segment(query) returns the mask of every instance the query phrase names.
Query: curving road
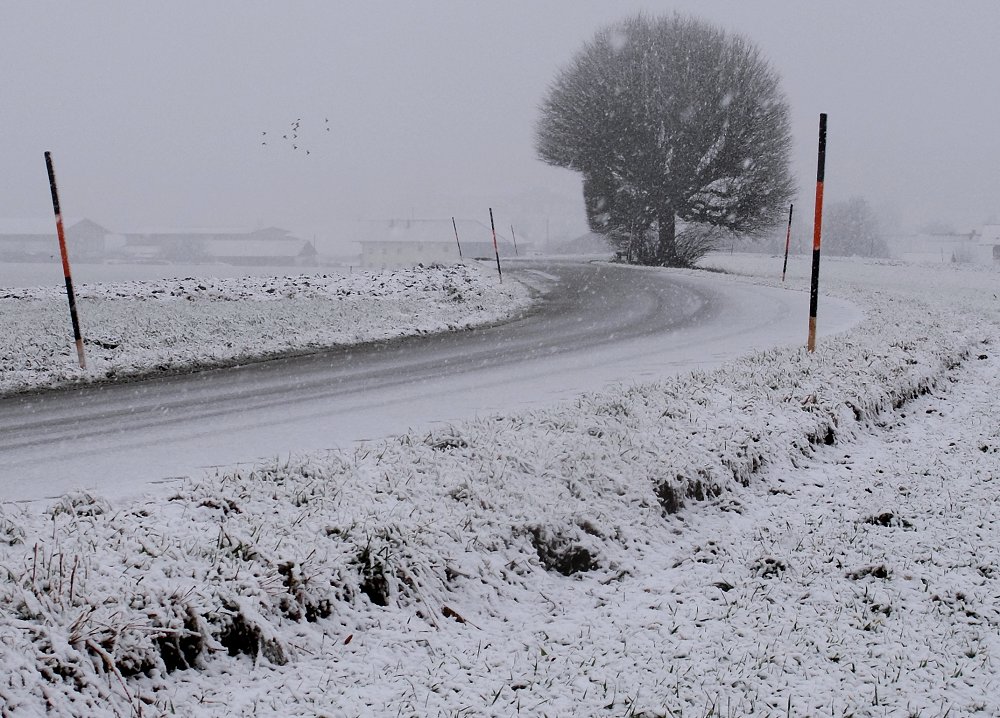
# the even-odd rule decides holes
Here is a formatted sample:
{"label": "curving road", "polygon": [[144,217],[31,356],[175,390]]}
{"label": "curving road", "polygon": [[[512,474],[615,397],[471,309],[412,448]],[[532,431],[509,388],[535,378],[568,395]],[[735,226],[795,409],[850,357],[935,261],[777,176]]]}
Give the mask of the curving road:
{"label": "curving road", "polygon": [[[618,382],[632,383],[657,379],[697,367],[712,366],[757,348],[804,342],[808,298],[804,293],[749,285],[719,275],[694,275],[612,265],[548,261],[513,264],[507,273],[538,289],[542,297],[530,313],[507,324],[460,333],[415,337],[393,342],[126,384],[97,386],[0,400],[0,500],[19,501],[52,497],[80,487],[119,497],[136,495],[210,469],[270,456],[351,446],[354,442],[491,413],[546,405]],[[820,330],[827,334],[845,329],[860,319],[860,312],[847,302],[822,298]]]}

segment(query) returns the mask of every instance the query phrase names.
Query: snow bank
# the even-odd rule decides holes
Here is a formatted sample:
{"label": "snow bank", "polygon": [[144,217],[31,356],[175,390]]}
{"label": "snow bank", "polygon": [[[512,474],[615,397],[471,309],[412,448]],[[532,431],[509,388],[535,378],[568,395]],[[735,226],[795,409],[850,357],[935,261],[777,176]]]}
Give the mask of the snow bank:
{"label": "snow bank", "polygon": [[[796,348],[758,353],[714,371],[582,397],[572,404],[524,414],[489,417],[428,435],[403,435],[343,454],[295,457],[186,486],[167,501],[116,507],[88,495],[67,496],[44,514],[6,505],[0,518],[1,704],[11,714],[334,715],[995,715],[1000,713],[997,627],[1000,590],[1000,511],[997,500],[1000,429],[989,407],[1000,387],[996,275],[830,262],[826,285],[866,305],[868,320],[844,336],[823,341],[815,355]],[[752,258],[713,259],[762,281],[774,269]]]}
{"label": "snow bank", "polygon": [[305,275],[281,277],[195,278],[82,285],[76,290],[89,369],[78,369],[64,292],[54,288],[0,289],[0,395],[41,388],[235,364],[418,333],[449,331],[501,321],[524,310],[531,301],[525,288],[513,281],[502,285],[480,267],[470,264],[421,267],[382,273],[360,273],[347,276]]}

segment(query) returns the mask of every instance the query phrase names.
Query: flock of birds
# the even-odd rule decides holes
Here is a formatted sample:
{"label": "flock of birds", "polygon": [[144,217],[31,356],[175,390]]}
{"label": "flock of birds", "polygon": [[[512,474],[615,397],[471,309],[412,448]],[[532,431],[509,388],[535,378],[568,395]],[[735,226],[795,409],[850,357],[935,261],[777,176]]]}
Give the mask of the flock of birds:
{"label": "flock of birds", "polygon": [[[278,145],[291,146],[292,151],[297,151],[302,150],[305,155],[310,155],[312,151],[311,148],[305,146],[300,138],[300,130],[302,119],[298,118],[290,123],[290,128],[279,135],[275,133],[270,134],[266,131],[262,131],[261,136],[261,146],[265,147]],[[327,132],[331,131],[329,124],[329,118],[324,118],[324,124],[323,129]]]}

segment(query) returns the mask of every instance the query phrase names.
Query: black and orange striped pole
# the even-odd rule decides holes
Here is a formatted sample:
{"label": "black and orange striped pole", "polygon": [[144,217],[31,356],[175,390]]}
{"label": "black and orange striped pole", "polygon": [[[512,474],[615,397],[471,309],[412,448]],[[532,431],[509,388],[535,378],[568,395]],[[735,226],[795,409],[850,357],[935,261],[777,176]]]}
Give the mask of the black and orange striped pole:
{"label": "black and orange striped pole", "polygon": [[455,218],[456,217],[452,217],[454,231],[460,259],[464,257],[463,256],[458,234],[457,225]]}
{"label": "black and orange striped pole", "polygon": [[785,280],[790,244],[790,237],[792,222],[793,204],[790,203],[788,223],[786,234],[786,244],[785,248],[783,269],[782,276],[782,282],[786,281]]}
{"label": "black and orange striped pole", "polygon": [[492,208],[489,209],[491,223],[492,239],[495,252],[499,280],[502,285],[502,273],[498,249],[495,226]]}
{"label": "black and orange striped pole", "polygon": [[60,248],[62,264],[74,336],[80,368],[86,369],[86,362],[83,341],[77,313],[75,293],[73,287],[62,218],[54,170],[50,151],[44,153],[46,163],[56,224],[58,240]]}
{"label": "black and orange striped pole", "polygon": [[822,215],[825,169],[826,138],[827,132],[827,117],[825,113],[820,113],[817,178],[814,222],[813,255],[810,298],[809,332],[807,348],[809,352],[815,352],[820,258]]}

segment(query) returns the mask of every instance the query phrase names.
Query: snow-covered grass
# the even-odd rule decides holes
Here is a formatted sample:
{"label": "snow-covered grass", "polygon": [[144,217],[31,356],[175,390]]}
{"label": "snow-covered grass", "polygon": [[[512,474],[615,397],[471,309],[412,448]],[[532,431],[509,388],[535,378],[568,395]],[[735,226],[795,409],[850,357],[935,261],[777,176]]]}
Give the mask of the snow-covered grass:
{"label": "snow-covered grass", "polygon": [[[715,716],[773,715],[940,716],[1000,715],[1000,501],[1000,423],[994,407],[1000,388],[998,273],[827,260],[823,286],[865,306],[867,321],[847,334],[822,341],[815,355],[796,348],[761,352],[713,371],[581,397],[571,404],[524,414],[489,417],[428,435],[402,435],[343,454],[295,457],[187,485],[168,500],[115,506],[87,494],[68,496],[44,512],[6,505],[0,518],[0,702],[6,714],[110,715]],[[718,255],[712,266],[772,284],[780,259]],[[802,292],[809,268],[795,264],[787,284]]]}
{"label": "snow-covered grass", "polygon": [[359,273],[346,276],[312,275],[261,277],[161,279],[154,281],[83,284],[76,290],[89,368],[82,372],[77,365],[64,288],[0,288],[0,395],[35,389],[227,365],[345,345],[383,340],[403,335],[454,330],[501,321],[525,309],[531,300],[524,287],[515,283],[499,284],[495,277],[474,264],[422,267],[383,273]]}

